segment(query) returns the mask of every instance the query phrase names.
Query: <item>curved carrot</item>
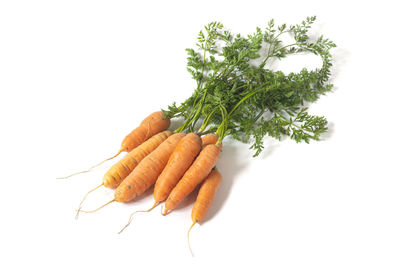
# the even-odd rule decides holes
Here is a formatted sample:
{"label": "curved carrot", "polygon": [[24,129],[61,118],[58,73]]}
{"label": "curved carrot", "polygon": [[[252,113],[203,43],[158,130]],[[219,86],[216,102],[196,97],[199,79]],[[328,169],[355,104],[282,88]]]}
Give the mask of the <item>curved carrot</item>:
{"label": "curved carrot", "polygon": [[[219,138],[218,135],[214,134],[210,134],[206,135],[201,138],[202,140],[202,148],[203,148],[208,145],[211,144],[216,144]],[[222,149],[222,143],[219,144],[220,149]]]}
{"label": "curved carrot", "polygon": [[154,192],[154,196],[155,202],[161,202],[167,199],[168,195],[176,185],[193,162],[199,153],[201,149],[201,138],[197,134],[193,133],[189,133],[180,141],[169,159],[167,164],[161,174],[158,178],[155,185]]}
{"label": "curved carrot", "polygon": [[171,135],[152,152],[140,162],[137,166],[121,183],[117,188],[114,195],[114,199],[94,210],[86,211],[81,210],[81,212],[88,213],[92,213],[115,201],[120,202],[127,202],[135,198],[144,192],[154,184],[167,163],[170,156],[178,143],[185,135],[184,133],[176,133]]}
{"label": "curved carrot", "polygon": [[155,135],[137,147],[127,154],[118,162],[111,167],[106,173],[103,178],[103,183],[88,192],[83,198],[79,205],[76,216],[77,218],[83,203],[89,194],[100,187],[103,186],[110,188],[116,188],[143,159],[154,150],[172,134],[170,131],[165,131]]}
{"label": "curved carrot", "polygon": [[153,136],[149,139],[127,154],[118,162],[111,167],[105,174],[103,178],[103,183],[105,187],[112,188],[116,188],[135,168],[144,158],[158,147],[162,143],[172,134],[170,131],[165,131],[160,133]]}
{"label": "curved carrot", "polygon": [[167,198],[163,215],[166,215],[169,211],[174,209],[182,200],[194,190],[196,186],[202,182],[208,175],[216,164],[218,160],[220,153],[220,148],[214,144],[210,144],[205,147],[200,153],[189,169],[187,170],[182,178],[171,192],[168,198]]}
{"label": "curved carrot", "polygon": [[179,141],[179,142],[169,158],[167,164],[161,173],[158,177],[155,184],[154,191],[154,199],[155,201],[152,207],[147,210],[142,210],[133,212],[130,216],[127,224],[121,229],[119,233],[121,233],[131,222],[134,214],[140,212],[148,212],[154,209],[158,204],[166,199],[171,191],[182,177],[185,172],[190,166],[200,151],[201,149],[201,138],[197,134],[193,133],[189,133]]}
{"label": "curved carrot", "polygon": [[117,188],[115,192],[115,200],[119,202],[127,202],[135,198],[141,194],[154,184],[166,165],[170,156],[180,140],[186,135],[183,133],[175,133],[169,137],[156,149],[145,158],[142,161],[122,182]]}
{"label": "curved carrot", "polygon": [[75,175],[90,172],[94,168],[100,165],[109,160],[113,159],[118,156],[123,151],[129,152],[141,144],[153,135],[165,130],[170,126],[170,118],[165,118],[164,120],[165,115],[162,111],[158,111],[151,114],[145,118],[137,128],[136,128],[123,139],[120,150],[113,156],[93,166],[86,170],[74,173],[70,175],[63,177],[59,177],[56,179],[65,179]]}
{"label": "curved carrot", "polygon": [[194,225],[199,222],[203,220],[213,201],[215,197],[216,193],[222,182],[222,175],[215,169],[210,172],[210,173],[207,177],[203,182],[200,187],[196,201],[193,207],[191,216],[192,220],[192,224],[187,233],[188,244],[191,252],[193,256],[193,253],[190,244],[189,238],[189,234]]}

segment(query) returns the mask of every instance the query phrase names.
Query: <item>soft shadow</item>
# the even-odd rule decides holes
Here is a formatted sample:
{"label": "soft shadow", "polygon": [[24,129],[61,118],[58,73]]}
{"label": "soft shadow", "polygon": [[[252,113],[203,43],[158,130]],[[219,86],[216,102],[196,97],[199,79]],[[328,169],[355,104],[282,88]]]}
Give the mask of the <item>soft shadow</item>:
{"label": "soft shadow", "polygon": [[[334,83],[338,78],[340,74],[341,69],[343,73],[343,69],[347,63],[347,62],[351,56],[350,52],[349,51],[345,49],[340,47],[337,47],[333,49],[332,54],[332,62],[331,75],[330,80]],[[334,91],[338,88],[334,87],[333,90]]]}
{"label": "soft shadow", "polygon": [[182,125],[184,121],[184,118],[181,117],[177,118],[175,120],[175,118],[171,120],[171,123],[169,129],[170,130],[172,131],[176,129]]}
{"label": "soft shadow", "polygon": [[199,191],[200,185],[198,185],[182,202],[175,208],[176,212],[178,210],[183,210],[190,206],[193,206],[194,202],[195,202]]}
{"label": "soft shadow", "polygon": [[233,185],[236,178],[246,165],[247,161],[239,158],[238,147],[234,145],[235,141],[231,140],[227,140],[227,141],[224,145],[219,162],[217,164],[217,168],[222,175],[223,179],[222,183],[219,189],[216,194],[215,198],[203,222],[207,221],[214,217],[221,209],[224,205],[229,195]]}
{"label": "soft shadow", "polygon": [[260,154],[260,156],[263,160],[271,156],[276,149],[280,146],[281,142],[282,141],[288,137],[284,136],[280,141],[270,137],[265,138],[264,145],[264,149]]}
{"label": "soft shadow", "polygon": [[328,130],[324,133],[321,135],[320,139],[321,141],[325,141],[329,139],[333,136],[334,130],[334,126],[335,126],[333,122],[329,122],[328,125]]}

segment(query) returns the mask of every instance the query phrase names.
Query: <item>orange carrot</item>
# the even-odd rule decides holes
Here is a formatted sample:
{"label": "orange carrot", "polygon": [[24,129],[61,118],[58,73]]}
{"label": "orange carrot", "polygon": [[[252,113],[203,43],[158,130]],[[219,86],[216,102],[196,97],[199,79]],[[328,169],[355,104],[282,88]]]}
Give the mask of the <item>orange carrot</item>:
{"label": "orange carrot", "polygon": [[167,163],[170,156],[178,143],[185,135],[184,133],[175,133],[169,137],[152,152],[140,162],[137,166],[121,183],[117,188],[113,197],[115,198],[94,210],[88,211],[81,210],[81,212],[88,213],[94,212],[115,201],[120,202],[127,202],[135,198],[144,192],[154,184]]}
{"label": "orange carrot", "polygon": [[217,191],[222,181],[222,175],[215,169],[210,172],[210,173],[201,185],[196,201],[193,207],[191,217],[194,224],[203,220],[206,214],[209,209]]}
{"label": "orange carrot", "polygon": [[119,202],[127,202],[135,198],[141,194],[154,184],[166,165],[170,156],[179,142],[185,135],[184,133],[176,133],[172,135],[165,141],[156,149],[145,158],[128,176],[117,188],[115,192],[115,200]]}
{"label": "orange carrot", "polygon": [[105,187],[112,188],[116,188],[135,168],[144,158],[154,150],[169,137],[172,133],[169,131],[165,131],[160,133],[153,136],[149,139],[130,152],[123,158],[118,162],[111,167],[106,173],[103,178],[103,183]]}
{"label": "orange carrot", "polygon": [[189,133],[180,141],[171,156],[166,166],[161,174],[158,178],[155,185],[154,192],[154,196],[155,202],[161,202],[167,199],[169,194],[179,181],[187,170],[191,165],[199,153],[201,149],[201,139],[197,134],[193,133]]}
{"label": "orange carrot", "polygon": [[129,152],[141,144],[153,135],[165,130],[170,126],[170,118],[165,118],[164,120],[165,115],[162,111],[158,111],[151,114],[144,119],[139,126],[135,129],[123,139],[120,150],[113,156],[91,167],[87,170],[77,172],[67,176],[56,178],[59,179],[65,179],[75,175],[88,172],[107,161],[113,159],[118,156],[123,151]]}
{"label": "orange carrot", "polygon": [[171,192],[168,198],[167,198],[163,215],[166,215],[169,211],[174,209],[182,200],[194,190],[196,186],[202,182],[208,175],[217,162],[220,154],[220,148],[216,145],[210,144],[205,147],[200,153],[188,170],[187,170],[182,178]]}
{"label": "orange carrot", "polygon": [[111,167],[106,173],[103,178],[103,183],[88,192],[84,197],[80,203],[79,207],[77,211],[77,217],[79,213],[82,205],[88,195],[95,190],[102,186],[110,188],[116,188],[129,174],[144,158],[154,150],[172,134],[170,131],[165,131],[155,135],[134,149],[118,162]]}
{"label": "orange carrot", "polygon": [[147,210],[136,211],[131,214],[127,224],[125,225],[119,233],[121,233],[131,222],[134,214],[138,212],[148,212],[155,208],[158,204],[166,199],[171,191],[182,177],[185,172],[190,166],[200,151],[201,149],[201,138],[197,134],[193,133],[189,133],[184,137],[180,140],[173,152],[169,158],[167,164],[161,173],[158,177],[154,189],[154,197],[155,201],[153,206]]}
{"label": "orange carrot", "polygon": [[[202,137],[202,148],[203,148],[208,145],[211,144],[216,144],[219,138],[216,134],[209,134]],[[220,150],[222,147],[222,143],[219,144]]]}
{"label": "orange carrot", "polygon": [[119,153],[122,151],[130,151],[136,147],[155,134],[165,130],[170,126],[170,119],[168,118],[162,119],[166,116],[162,111],[158,111],[151,114],[142,121],[141,124],[123,139]]}
{"label": "orange carrot", "polygon": [[210,173],[207,177],[203,182],[200,187],[196,201],[193,207],[191,216],[192,220],[192,224],[187,233],[187,236],[189,248],[193,256],[192,248],[191,250],[189,239],[189,234],[194,225],[199,222],[203,220],[213,201],[215,197],[217,191],[222,181],[222,175],[215,169],[210,172]]}

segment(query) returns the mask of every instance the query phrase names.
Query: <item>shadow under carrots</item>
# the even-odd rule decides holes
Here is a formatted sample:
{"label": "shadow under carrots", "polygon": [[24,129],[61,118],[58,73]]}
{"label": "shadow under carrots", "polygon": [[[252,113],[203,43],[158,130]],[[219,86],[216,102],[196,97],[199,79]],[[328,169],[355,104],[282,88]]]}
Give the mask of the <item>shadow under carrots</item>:
{"label": "shadow under carrots", "polygon": [[335,130],[335,124],[332,122],[328,122],[328,130],[324,133],[321,135],[321,141],[325,141],[332,138],[333,135]]}
{"label": "shadow under carrots", "polygon": [[[224,141],[222,152],[216,167],[222,175],[223,179],[220,187],[216,194],[215,198],[205,218],[200,224],[206,222],[214,217],[221,209],[225,204],[235,181],[240,175],[241,173],[253,158],[251,153],[240,153],[240,151],[243,147],[236,145],[238,141],[231,139]],[[173,211],[178,211],[191,212],[193,205],[196,200],[200,186],[199,184]],[[263,160],[271,155],[279,145],[279,141],[276,142],[265,140],[265,149],[260,155]],[[151,198],[154,191],[154,185],[135,199],[125,204],[135,206],[135,204],[146,198]],[[159,205],[164,208],[165,201]],[[248,151],[248,145],[246,145],[246,151]]]}
{"label": "shadow under carrots", "polygon": [[219,189],[216,194],[215,198],[207,214],[204,219],[201,223],[206,222],[214,217],[221,209],[224,205],[230,193],[235,180],[246,165],[246,160],[240,159],[238,151],[239,147],[233,144],[237,141],[229,140],[229,142],[224,143],[224,146],[222,150],[221,156],[217,164],[217,168],[222,175],[223,179]]}
{"label": "shadow under carrots", "polygon": [[[222,208],[226,203],[226,201],[237,178],[241,176],[241,173],[249,163],[253,159],[252,154],[244,153],[240,153],[239,149],[243,149],[239,146],[234,144],[239,142],[233,139],[228,141],[224,145],[219,162],[217,164],[217,168],[222,175],[223,179],[220,187],[216,194],[215,198],[205,218],[200,224],[204,223],[213,218]],[[265,139],[265,148],[259,156],[264,160],[270,156],[280,144],[278,141],[274,142],[272,141],[268,142],[269,137]],[[246,144],[246,151],[248,151],[249,144]]]}
{"label": "shadow under carrots", "polygon": [[[181,210],[188,210],[188,213],[189,211],[191,216],[191,211],[195,202],[199,191],[200,185],[198,185],[176,208],[172,211],[170,212]],[[165,204],[165,202],[162,203]]]}

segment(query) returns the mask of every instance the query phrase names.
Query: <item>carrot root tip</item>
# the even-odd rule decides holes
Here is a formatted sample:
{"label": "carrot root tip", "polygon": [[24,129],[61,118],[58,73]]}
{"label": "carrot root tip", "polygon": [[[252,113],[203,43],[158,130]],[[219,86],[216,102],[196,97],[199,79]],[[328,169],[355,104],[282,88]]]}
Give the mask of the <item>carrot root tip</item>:
{"label": "carrot root tip", "polygon": [[80,211],[81,211],[82,205],[86,199],[88,195],[92,192],[96,190],[105,184],[103,184],[103,183],[90,190],[86,193],[81,201],[77,210],[77,212],[75,218],[76,219],[78,219]]}
{"label": "carrot root tip", "polygon": [[192,256],[193,258],[194,256],[194,254],[190,244],[190,241],[189,236],[190,232],[194,226],[197,222],[198,221],[194,221],[192,225],[190,227],[187,233],[187,237],[188,245],[190,252]]}
{"label": "carrot root tip", "polygon": [[121,149],[120,149],[117,154],[107,159],[106,159],[95,165],[86,170],[73,173],[67,176],[59,177],[55,178],[58,179],[67,179],[71,177],[76,175],[90,172],[93,169],[99,166],[105,162],[115,158],[116,157],[122,152],[125,150]]}
{"label": "carrot root tip", "polygon": [[111,203],[117,200],[114,199],[110,201],[97,208],[93,210],[86,211],[84,210],[80,210],[80,212],[87,213],[93,213],[101,209]]}
{"label": "carrot root tip", "polygon": [[79,208],[76,212],[75,219],[76,221],[78,219],[80,210]]}
{"label": "carrot root tip", "polygon": [[134,214],[141,212],[149,212],[155,208],[159,203],[160,202],[155,202],[152,207],[147,210],[137,211],[136,211],[131,214],[127,224],[117,233],[119,234],[123,233],[121,232],[123,231],[131,224],[133,217]]}

